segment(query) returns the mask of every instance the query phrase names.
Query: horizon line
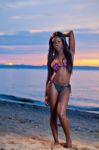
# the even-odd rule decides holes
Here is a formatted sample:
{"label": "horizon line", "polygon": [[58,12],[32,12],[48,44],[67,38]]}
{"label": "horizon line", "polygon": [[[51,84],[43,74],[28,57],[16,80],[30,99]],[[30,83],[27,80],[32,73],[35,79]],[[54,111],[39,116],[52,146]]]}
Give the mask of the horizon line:
{"label": "horizon line", "polygon": [[[10,67],[19,66],[24,66],[29,67],[27,66],[34,67],[47,67],[47,65],[43,64],[42,65],[38,65],[26,64],[0,64],[0,66],[6,66]],[[91,68],[89,67],[97,68],[95,67],[99,68],[99,66],[95,66],[81,65],[75,65],[72,67],[88,67]]]}

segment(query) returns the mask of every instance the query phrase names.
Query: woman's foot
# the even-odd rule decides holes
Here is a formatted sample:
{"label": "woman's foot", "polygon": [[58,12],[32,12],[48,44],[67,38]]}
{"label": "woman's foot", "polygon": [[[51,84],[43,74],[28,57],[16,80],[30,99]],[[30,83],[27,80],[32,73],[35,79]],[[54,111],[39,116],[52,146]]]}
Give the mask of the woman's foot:
{"label": "woman's foot", "polygon": [[59,141],[55,141],[51,146],[51,150],[52,149],[55,147],[61,146],[60,145]]}
{"label": "woman's foot", "polygon": [[72,148],[72,144],[71,140],[65,143],[61,143],[62,146],[66,148]]}
{"label": "woman's foot", "polygon": [[60,144],[59,141],[57,141],[53,143],[55,144],[53,145],[59,145]]}

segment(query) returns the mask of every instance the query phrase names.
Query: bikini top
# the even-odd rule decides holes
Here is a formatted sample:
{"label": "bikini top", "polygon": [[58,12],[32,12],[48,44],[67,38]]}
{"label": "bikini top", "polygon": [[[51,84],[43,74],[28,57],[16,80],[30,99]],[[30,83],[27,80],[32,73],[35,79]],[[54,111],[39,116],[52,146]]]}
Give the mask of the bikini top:
{"label": "bikini top", "polygon": [[[55,70],[53,71],[59,71],[57,70],[61,67],[66,67],[67,66],[67,62],[65,61],[64,63],[64,60],[62,65],[58,63],[54,63],[54,64],[50,66]],[[53,63],[53,62],[52,61],[52,63]]]}

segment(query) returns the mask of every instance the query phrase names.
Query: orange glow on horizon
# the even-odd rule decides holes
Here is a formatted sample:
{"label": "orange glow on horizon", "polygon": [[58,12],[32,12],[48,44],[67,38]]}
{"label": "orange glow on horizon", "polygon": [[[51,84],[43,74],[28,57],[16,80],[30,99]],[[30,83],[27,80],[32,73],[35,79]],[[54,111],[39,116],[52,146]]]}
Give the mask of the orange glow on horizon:
{"label": "orange glow on horizon", "polygon": [[[36,57],[33,59],[33,55],[32,58],[31,56],[29,60],[26,56],[24,59],[24,60],[17,59],[13,61],[7,62],[1,62],[0,64],[11,65],[16,65],[14,64],[22,65],[20,64],[27,65],[35,65],[33,66],[42,65],[46,65],[47,63],[47,59],[45,55],[45,57],[41,55],[40,57],[39,55],[38,59],[35,59]],[[75,59],[74,62],[74,66],[95,66],[99,67],[99,59]]]}
{"label": "orange glow on horizon", "polygon": [[74,61],[74,65],[77,66],[99,66],[99,59],[78,59]]}
{"label": "orange glow on horizon", "polygon": [[15,65],[11,62],[7,62],[7,63],[4,64],[6,65]]}

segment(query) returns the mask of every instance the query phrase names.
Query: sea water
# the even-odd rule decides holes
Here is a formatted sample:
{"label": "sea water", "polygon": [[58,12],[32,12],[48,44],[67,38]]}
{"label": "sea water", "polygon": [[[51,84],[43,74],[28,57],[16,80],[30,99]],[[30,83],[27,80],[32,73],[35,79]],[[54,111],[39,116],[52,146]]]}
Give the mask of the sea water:
{"label": "sea water", "polygon": [[[47,74],[47,69],[5,69],[1,68],[0,71],[0,100],[3,100],[8,101],[12,100],[13,102],[17,100],[17,102],[21,101],[22,99],[27,102],[32,104],[34,102],[39,105],[44,105],[45,85]],[[94,70],[74,69],[71,79],[72,92],[71,93],[69,103],[69,107],[72,109],[80,110],[85,111],[91,111],[99,113],[99,70]]]}

